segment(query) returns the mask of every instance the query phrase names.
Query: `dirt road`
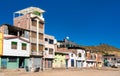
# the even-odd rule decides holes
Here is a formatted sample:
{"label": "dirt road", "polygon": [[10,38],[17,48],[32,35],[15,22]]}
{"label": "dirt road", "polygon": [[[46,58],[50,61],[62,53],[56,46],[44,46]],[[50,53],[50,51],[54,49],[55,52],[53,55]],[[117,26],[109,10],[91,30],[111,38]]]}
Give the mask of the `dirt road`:
{"label": "dirt road", "polygon": [[0,76],[120,76],[120,70],[108,70],[102,69],[104,70],[92,69],[84,69],[70,70],[67,69],[63,70],[51,70],[40,72],[31,72],[17,71],[10,71],[12,72],[9,71],[5,72],[5,71],[0,73]]}

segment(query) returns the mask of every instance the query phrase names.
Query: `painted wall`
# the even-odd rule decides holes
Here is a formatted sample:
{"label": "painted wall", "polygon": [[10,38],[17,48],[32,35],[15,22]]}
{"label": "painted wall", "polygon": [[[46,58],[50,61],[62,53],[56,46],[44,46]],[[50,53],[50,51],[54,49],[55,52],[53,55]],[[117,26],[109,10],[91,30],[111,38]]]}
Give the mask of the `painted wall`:
{"label": "painted wall", "polygon": [[72,67],[71,64],[71,60],[74,60],[74,67],[76,67],[76,55],[73,53],[69,53],[69,58],[68,63],[68,67]]}
{"label": "painted wall", "polygon": [[[85,50],[79,49],[77,51],[77,59],[75,60],[85,60]],[[81,53],[81,57],[79,57],[79,53]]]}
{"label": "painted wall", "polygon": [[56,56],[55,54],[55,59],[53,61],[53,68],[65,68],[66,66],[66,55],[62,55],[58,54]]}
{"label": "painted wall", "polygon": [[[77,65],[75,66],[79,67],[77,68],[86,67],[85,58],[85,50],[79,49],[77,49],[77,50],[76,63]],[[81,57],[80,58],[79,53],[81,53]]]}
{"label": "painted wall", "polygon": [[[49,35],[45,34],[44,37],[48,39],[48,41],[45,41],[45,48],[48,48],[48,50],[44,50],[44,57],[47,58],[54,58],[55,49],[55,45],[54,44],[55,44],[55,40],[54,36]],[[53,54],[49,54],[49,48],[52,48],[53,50]],[[49,39],[52,39],[54,41],[53,44],[52,44],[49,43]]]}
{"label": "painted wall", "polygon": [[[4,56],[20,56],[29,57],[30,53],[30,49],[29,46],[30,44],[21,40],[20,40],[16,38],[17,39],[4,39],[3,53]],[[11,43],[12,41],[17,42],[17,49],[11,49]],[[26,43],[27,45],[27,50],[22,50],[21,45],[22,47],[22,43]],[[6,49],[6,47],[7,47],[7,48]]]}
{"label": "painted wall", "polygon": [[1,56],[0,58],[0,69],[1,67]]}
{"label": "painted wall", "polygon": [[0,33],[0,57],[3,53],[3,33]]}
{"label": "painted wall", "polygon": [[9,62],[7,57],[7,69],[14,69],[18,68],[19,62],[19,58],[17,58],[17,62]]}

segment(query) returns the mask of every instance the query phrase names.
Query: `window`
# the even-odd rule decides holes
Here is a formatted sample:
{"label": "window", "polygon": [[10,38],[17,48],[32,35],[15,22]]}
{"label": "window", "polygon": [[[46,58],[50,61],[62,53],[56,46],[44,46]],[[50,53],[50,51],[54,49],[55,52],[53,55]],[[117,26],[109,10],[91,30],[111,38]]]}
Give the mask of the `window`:
{"label": "window", "polygon": [[33,19],[32,20],[32,26],[36,26],[35,27],[37,26],[37,21]]}
{"label": "window", "polygon": [[45,50],[48,50],[48,48],[45,48]]}
{"label": "window", "polygon": [[17,58],[11,57],[9,58],[9,62],[17,62]]}
{"label": "window", "polygon": [[27,48],[27,44],[26,43],[22,43],[22,50],[26,50]]}
{"label": "window", "polygon": [[33,38],[37,38],[37,36],[35,32],[31,32],[31,37]]}
{"label": "window", "polygon": [[41,33],[39,33],[39,39],[43,40],[43,34]]}
{"label": "window", "polygon": [[12,50],[13,49],[17,49],[17,42],[12,42],[11,45]]}
{"label": "window", "polygon": [[47,37],[46,39],[45,37],[45,41],[48,41]]}
{"label": "window", "polygon": [[53,49],[51,48],[49,48],[49,54],[53,54]]}
{"label": "window", "polygon": [[52,44],[55,42],[51,39],[49,39],[49,43]]}
{"label": "window", "polygon": [[78,55],[80,58],[82,56],[80,52]]}
{"label": "window", "polygon": [[39,51],[43,52],[44,48],[44,46],[43,45],[39,45]]}
{"label": "window", "polygon": [[73,54],[71,54],[71,57],[73,57]]}
{"label": "window", "polygon": [[44,24],[43,22],[39,22],[39,28],[43,29],[44,27],[43,23]]}
{"label": "window", "polygon": [[36,44],[33,44],[32,42],[31,47],[31,51],[36,51]]}

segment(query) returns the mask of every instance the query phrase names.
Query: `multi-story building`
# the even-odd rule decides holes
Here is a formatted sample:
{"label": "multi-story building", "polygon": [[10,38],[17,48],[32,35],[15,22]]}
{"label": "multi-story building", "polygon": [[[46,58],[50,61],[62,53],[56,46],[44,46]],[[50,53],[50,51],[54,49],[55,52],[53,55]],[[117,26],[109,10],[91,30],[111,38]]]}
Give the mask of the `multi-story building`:
{"label": "multi-story building", "polygon": [[30,32],[23,29],[13,26],[7,24],[3,24],[0,28],[0,46],[1,44],[0,48],[1,46],[0,51],[1,56],[0,59],[0,67],[3,68],[8,68],[6,69],[11,68],[11,69],[20,68],[25,68],[23,67],[28,66],[28,59],[30,55],[30,51],[29,47],[30,47],[29,41],[27,41],[27,34],[24,34],[25,30],[26,32]]}
{"label": "multi-story building", "polygon": [[55,53],[55,40],[54,36],[49,35],[45,34],[44,36],[45,42],[45,48],[44,53],[44,57],[45,63],[44,61],[45,66],[44,64],[45,68],[52,68],[52,65]]}
{"label": "multi-story building", "polygon": [[27,34],[29,35],[29,39],[28,37],[30,44],[30,52],[31,50],[30,59],[30,64],[31,62],[30,66],[31,65],[30,67],[34,69],[36,67],[40,67],[40,69],[43,69],[43,64],[42,66],[43,62],[42,60],[44,48],[44,19],[43,14],[45,11],[39,8],[35,7],[28,7],[30,8],[26,8],[22,10],[20,10],[16,12],[14,12],[14,26],[25,29],[25,30],[29,30],[29,32]]}

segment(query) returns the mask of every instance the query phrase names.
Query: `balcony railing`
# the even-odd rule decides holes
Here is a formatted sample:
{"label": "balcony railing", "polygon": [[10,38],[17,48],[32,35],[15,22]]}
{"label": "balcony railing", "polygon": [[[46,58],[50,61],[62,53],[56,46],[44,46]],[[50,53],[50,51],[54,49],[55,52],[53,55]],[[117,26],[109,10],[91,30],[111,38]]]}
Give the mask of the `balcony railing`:
{"label": "balcony railing", "polygon": [[[31,38],[30,41],[32,43],[38,43],[36,41],[38,40],[35,38]],[[39,44],[44,44],[44,41],[40,39],[39,40]]]}
{"label": "balcony railing", "polygon": [[32,50],[31,55],[34,55],[43,56],[43,52],[41,51],[39,52],[33,51]]}
{"label": "balcony railing", "polygon": [[[37,27],[33,26],[31,26],[30,30],[37,32],[35,31],[37,31]],[[44,29],[40,28],[39,29],[39,33],[44,33]]]}

